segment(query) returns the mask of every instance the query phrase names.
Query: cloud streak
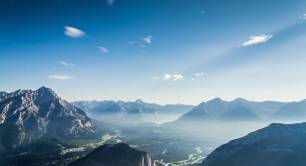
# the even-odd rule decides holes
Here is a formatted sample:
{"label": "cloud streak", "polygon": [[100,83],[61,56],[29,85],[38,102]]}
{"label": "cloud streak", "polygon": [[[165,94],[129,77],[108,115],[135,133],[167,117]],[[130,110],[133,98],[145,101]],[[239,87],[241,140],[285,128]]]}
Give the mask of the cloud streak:
{"label": "cloud streak", "polygon": [[75,38],[80,38],[84,36],[85,36],[85,32],[77,28],[69,26],[65,26],[64,29],[65,29],[64,34],[70,37]]}
{"label": "cloud streak", "polygon": [[143,41],[147,44],[151,44],[152,42],[152,38],[154,38],[150,35],[149,35],[145,37],[144,36]]}
{"label": "cloud streak", "polygon": [[257,44],[266,42],[270,39],[271,39],[273,35],[269,35],[263,34],[261,35],[255,36],[251,36],[247,41],[243,42],[242,46],[249,46]]}
{"label": "cloud streak", "polygon": [[200,73],[195,73],[194,76],[199,77],[201,77],[205,75],[205,73],[203,72],[198,72]]}
{"label": "cloud streak", "polygon": [[74,67],[74,64],[69,63],[65,61],[60,61],[59,64],[63,65],[61,66],[70,67]]}
{"label": "cloud streak", "polygon": [[102,46],[97,46],[98,50],[99,49],[102,54],[106,54],[109,53],[109,50],[106,48]]}
{"label": "cloud streak", "polygon": [[162,80],[169,81],[173,81],[184,80],[184,78],[182,74],[172,74],[174,75],[168,74],[164,74],[163,78],[162,79]]}
{"label": "cloud streak", "polygon": [[56,75],[50,75],[47,77],[51,80],[69,80],[73,78],[70,76],[58,74],[54,74]]}

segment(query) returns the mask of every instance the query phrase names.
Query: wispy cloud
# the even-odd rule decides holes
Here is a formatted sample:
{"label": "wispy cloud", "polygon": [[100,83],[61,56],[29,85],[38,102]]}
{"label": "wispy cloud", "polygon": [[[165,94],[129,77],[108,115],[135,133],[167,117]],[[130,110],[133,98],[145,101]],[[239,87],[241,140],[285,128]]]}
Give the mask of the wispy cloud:
{"label": "wispy cloud", "polygon": [[147,36],[142,39],[146,44],[151,44],[152,42],[152,38],[154,38],[150,35]]}
{"label": "wispy cloud", "polygon": [[86,33],[81,30],[77,28],[69,26],[66,26],[64,27],[65,31],[64,30],[65,35],[66,35],[73,38],[80,38],[84,36],[85,34]]}
{"label": "wispy cloud", "polygon": [[306,13],[302,15],[304,16],[302,18],[306,20]]}
{"label": "wispy cloud", "polygon": [[202,77],[206,74],[203,72],[198,72],[200,73],[195,73],[194,76],[198,77]]}
{"label": "wispy cloud", "polygon": [[242,46],[249,46],[257,44],[266,42],[270,39],[271,39],[273,35],[269,35],[263,34],[261,35],[255,36],[251,36],[247,41],[243,42]]}
{"label": "wispy cloud", "polygon": [[102,54],[106,54],[109,53],[109,50],[106,48],[102,46],[97,46],[98,50],[99,49]]}
{"label": "wispy cloud", "polygon": [[162,79],[162,80],[166,80],[173,81],[183,80],[184,78],[182,74],[172,74],[174,75],[168,74],[164,74],[163,78]]}
{"label": "wispy cloud", "polygon": [[111,8],[114,4],[115,0],[106,0],[106,2]]}
{"label": "wispy cloud", "polygon": [[192,81],[197,80],[200,78],[204,77],[205,75],[205,73],[203,72],[196,72],[198,73],[194,73],[191,79]]}
{"label": "wispy cloud", "polygon": [[67,61],[61,61],[58,63],[66,67],[74,67],[74,64],[66,62]]}
{"label": "wispy cloud", "polygon": [[54,75],[49,75],[48,78],[52,80],[68,80],[73,78],[70,76],[60,74],[56,74]]}
{"label": "wispy cloud", "polygon": [[130,40],[132,41],[128,41],[128,44],[132,46],[137,46],[142,48],[146,48],[147,47],[151,44],[152,44],[153,37],[152,35],[148,35],[144,37],[139,40],[134,41]]}

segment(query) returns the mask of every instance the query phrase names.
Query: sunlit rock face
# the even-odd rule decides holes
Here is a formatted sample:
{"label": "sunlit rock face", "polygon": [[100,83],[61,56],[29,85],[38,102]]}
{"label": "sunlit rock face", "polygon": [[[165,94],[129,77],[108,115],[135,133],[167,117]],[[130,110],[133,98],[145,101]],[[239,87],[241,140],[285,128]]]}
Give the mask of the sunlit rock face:
{"label": "sunlit rock face", "polygon": [[110,145],[111,144],[102,145],[86,156],[71,163],[70,166],[155,166],[155,165],[152,160],[149,156],[147,152],[136,150],[123,143],[118,143],[120,144]]}
{"label": "sunlit rock face", "polygon": [[270,166],[306,166],[306,160],[305,156],[306,152],[306,123],[299,123],[297,124],[272,124],[264,128],[251,133],[244,137],[231,141],[228,143],[221,146],[214,151],[203,161],[202,166]]}
{"label": "sunlit rock face", "polygon": [[[26,138],[31,140],[43,137],[50,137],[62,140],[68,139],[72,137],[91,136],[94,132],[91,120],[86,115],[83,111],[75,107],[58,96],[49,88],[42,87],[35,91],[29,90],[20,90],[10,93],[1,93],[0,104],[0,125],[4,130],[6,126],[11,126],[18,134],[19,138]],[[21,139],[15,143],[18,144],[25,141]],[[0,138],[2,140],[5,138]]]}

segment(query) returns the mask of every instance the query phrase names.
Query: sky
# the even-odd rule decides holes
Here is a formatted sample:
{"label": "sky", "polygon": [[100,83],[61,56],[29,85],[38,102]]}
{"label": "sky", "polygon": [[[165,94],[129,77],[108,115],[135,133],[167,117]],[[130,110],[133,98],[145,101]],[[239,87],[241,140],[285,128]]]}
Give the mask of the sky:
{"label": "sky", "polygon": [[306,98],[306,0],[162,0],[20,0],[0,0],[0,91],[12,92],[18,89],[37,89],[42,86],[50,87],[62,97],[69,101],[84,100],[119,100],[130,101],[141,99],[147,102],[196,104],[217,97],[227,100],[232,100],[239,97],[257,101],[269,100],[288,101],[298,101]]}

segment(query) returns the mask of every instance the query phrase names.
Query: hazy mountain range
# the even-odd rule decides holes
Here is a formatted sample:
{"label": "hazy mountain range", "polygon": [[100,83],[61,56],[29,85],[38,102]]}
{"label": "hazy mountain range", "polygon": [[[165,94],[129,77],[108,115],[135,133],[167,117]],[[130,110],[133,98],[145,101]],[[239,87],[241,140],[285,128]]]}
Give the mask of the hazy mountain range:
{"label": "hazy mountain range", "polygon": [[191,110],[194,106],[190,105],[176,104],[172,104],[162,105],[151,103],[146,103],[139,99],[133,102],[115,101],[81,101],[73,102],[74,105],[83,110],[92,118],[110,122],[118,122],[119,119],[122,122],[132,123],[149,122],[159,122],[165,120],[174,120],[185,113]]}
{"label": "hazy mountain range", "polygon": [[143,102],[139,99],[133,102],[115,101],[81,101],[73,102],[74,105],[83,110],[91,117],[100,120],[112,122],[120,120],[121,121],[138,123],[143,122],[154,122],[165,119],[165,117],[173,117],[164,121],[176,120],[180,122],[185,121],[200,121],[204,122],[224,120],[229,121],[240,121],[283,120],[301,120],[306,118],[306,101],[304,100],[297,102],[288,102],[268,101],[258,102],[246,100],[242,98],[238,98],[232,101],[225,101],[219,98],[215,98],[206,102],[203,102],[196,106],[179,104],[170,105],[162,105]]}
{"label": "hazy mountain range", "polygon": [[188,112],[178,119],[179,122],[186,121],[199,121],[203,122],[216,121],[244,121],[277,120],[301,120],[306,119],[306,101],[304,100],[297,102],[284,102],[270,101],[258,102],[250,101],[240,98],[238,98],[232,101],[225,101],[219,98],[215,98],[215,99],[202,103],[195,107],[189,112]]}

